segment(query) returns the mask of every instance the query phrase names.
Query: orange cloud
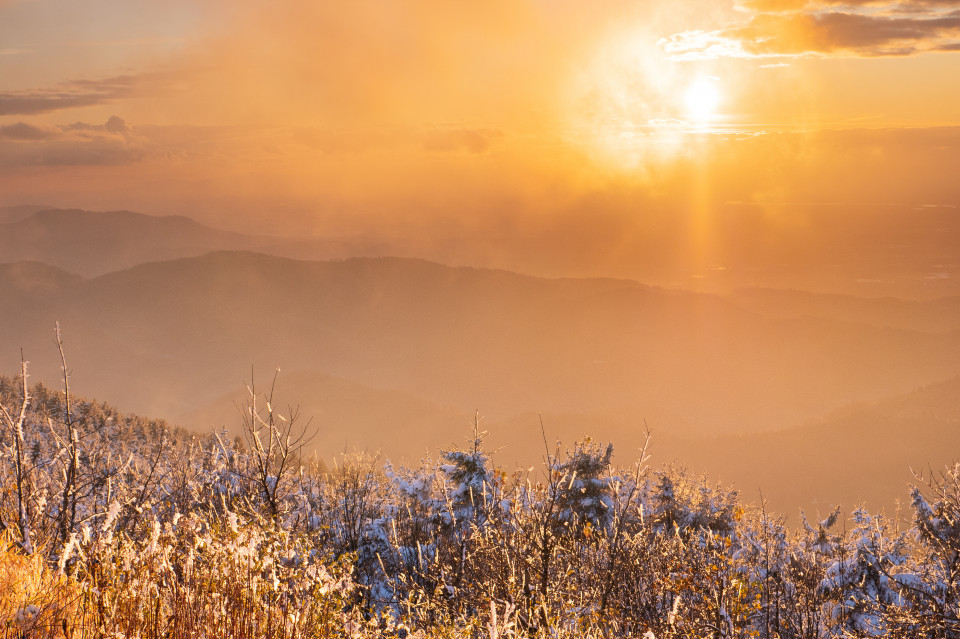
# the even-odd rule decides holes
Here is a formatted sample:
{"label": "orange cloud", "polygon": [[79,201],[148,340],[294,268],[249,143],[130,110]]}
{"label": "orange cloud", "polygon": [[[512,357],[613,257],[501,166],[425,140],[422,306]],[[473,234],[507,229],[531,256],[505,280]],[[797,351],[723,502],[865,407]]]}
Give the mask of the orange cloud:
{"label": "orange cloud", "polygon": [[[936,0],[896,3],[861,0],[849,2],[829,1],[802,2],[791,0],[754,0],[741,6],[755,12],[744,24],[737,24],[713,31],[688,31],[675,34],[660,41],[664,50],[676,59],[820,55],[873,56],[902,56],[931,51],[956,51],[960,38],[960,11],[947,9],[960,5],[956,0]],[[832,10],[832,6],[843,6],[844,10]]]}
{"label": "orange cloud", "polygon": [[902,0],[898,2],[891,2],[891,0],[739,0],[738,5],[741,9],[752,11],[781,12],[789,12],[801,10],[814,10],[826,7],[842,6],[847,7],[885,7],[905,13],[916,11],[923,11],[937,7],[947,8],[960,6],[960,2],[956,0]]}
{"label": "orange cloud", "polygon": [[97,80],[78,80],[66,82],[47,90],[11,91],[0,93],[0,116],[11,115],[31,115],[108,103],[131,95],[135,77],[127,75]]}
{"label": "orange cloud", "polygon": [[58,136],[58,132],[45,127],[38,127],[22,122],[18,122],[13,124],[0,126],[0,139],[15,140],[28,140],[32,141],[47,140]]}
{"label": "orange cloud", "polygon": [[59,126],[37,126],[22,122],[0,126],[0,165],[9,168],[20,168],[34,166],[58,167],[71,166],[112,166],[130,164],[143,159],[151,154],[152,145],[144,136],[136,135],[126,122],[114,115],[102,125],[93,125],[81,122]]}

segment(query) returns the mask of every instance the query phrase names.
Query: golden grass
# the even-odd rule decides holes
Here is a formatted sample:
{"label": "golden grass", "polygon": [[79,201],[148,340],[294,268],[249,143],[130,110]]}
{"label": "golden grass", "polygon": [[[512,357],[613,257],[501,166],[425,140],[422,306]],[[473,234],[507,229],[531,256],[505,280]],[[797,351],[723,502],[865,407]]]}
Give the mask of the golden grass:
{"label": "golden grass", "polygon": [[69,636],[69,629],[64,625],[74,618],[81,595],[81,587],[66,577],[55,573],[47,568],[42,549],[30,557],[14,550],[10,538],[3,534],[0,538],[0,630],[3,638],[25,636],[38,639]]}

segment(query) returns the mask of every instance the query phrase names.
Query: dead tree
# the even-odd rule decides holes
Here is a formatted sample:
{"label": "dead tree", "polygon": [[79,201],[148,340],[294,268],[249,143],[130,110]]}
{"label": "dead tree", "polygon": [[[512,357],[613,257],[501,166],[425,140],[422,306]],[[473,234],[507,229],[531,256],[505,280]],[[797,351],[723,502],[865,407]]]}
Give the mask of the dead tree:
{"label": "dead tree", "polygon": [[303,449],[313,437],[308,435],[309,423],[299,426],[299,410],[291,408],[285,416],[273,408],[274,395],[279,369],[276,370],[269,392],[263,396],[265,406],[258,405],[258,397],[252,372],[245,405],[241,410],[243,415],[243,433],[252,466],[248,478],[263,501],[273,521],[277,522],[282,512],[282,504],[285,493],[300,468]]}
{"label": "dead tree", "polygon": [[21,350],[21,403],[16,418],[0,403],[0,409],[7,427],[11,429],[13,436],[15,455],[15,476],[18,506],[18,527],[21,537],[20,545],[25,554],[30,555],[34,553],[28,508],[28,471],[24,460],[25,440],[23,428],[30,400],[28,385],[27,363],[24,359]]}
{"label": "dead tree", "polygon": [[76,523],[77,495],[77,478],[79,466],[79,439],[77,429],[77,425],[71,415],[71,404],[69,388],[69,371],[66,364],[61,331],[58,321],[55,330],[56,340],[61,362],[64,393],[64,424],[66,428],[66,437],[61,443],[66,453],[66,467],[64,473],[64,480],[58,526],[57,539],[61,546],[65,544]]}

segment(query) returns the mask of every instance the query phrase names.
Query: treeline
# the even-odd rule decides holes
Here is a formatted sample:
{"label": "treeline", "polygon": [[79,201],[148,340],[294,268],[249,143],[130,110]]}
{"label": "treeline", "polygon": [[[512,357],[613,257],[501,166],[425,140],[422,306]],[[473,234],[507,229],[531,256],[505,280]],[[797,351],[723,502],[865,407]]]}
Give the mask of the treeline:
{"label": "treeline", "polygon": [[234,433],[218,432],[198,437],[151,420],[121,415],[107,405],[71,397],[67,383],[59,391],[29,385],[24,376],[0,379],[0,525],[6,549],[0,558],[0,628],[4,637],[364,637],[369,636],[530,637],[960,637],[960,467],[949,468],[911,490],[914,525],[908,529],[863,509],[788,528],[781,516],[741,504],[736,493],[674,468],[651,469],[644,451],[632,467],[615,466],[612,447],[584,440],[565,451],[550,446],[539,469],[508,471],[493,465],[477,423],[465,446],[413,468],[397,468],[365,453],[341,457],[331,470],[306,456],[310,428],[296,413],[282,413],[251,384],[246,410]]}

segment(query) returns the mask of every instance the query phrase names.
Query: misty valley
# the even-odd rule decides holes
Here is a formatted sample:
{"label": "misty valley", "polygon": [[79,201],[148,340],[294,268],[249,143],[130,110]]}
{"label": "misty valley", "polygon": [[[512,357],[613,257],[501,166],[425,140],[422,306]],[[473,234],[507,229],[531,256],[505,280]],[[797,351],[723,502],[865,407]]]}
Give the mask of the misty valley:
{"label": "misty valley", "polygon": [[895,298],[750,287],[715,293],[647,285],[629,279],[544,277],[407,258],[328,256],[322,246],[311,260],[284,257],[285,241],[221,232],[186,219],[22,207],[7,210],[0,276],[2,449],[0,524],[7,548],[0,557],[0,612],[6,631],[38,636],[399,636],[565,636],[722,637],[957,636],[960,473],[954,463],[960,433],[960,297]]}
{"label": "misty valley", "polygon": [[[801,508],[810,515],[861,503],[892,512],[915,471],[951,463],[960,435],[960,296],[902,299],[744,287],[724,293],[705,293],[608,278],[541,278],[503,270],[448,266],[418,259],[357,257],[328,260],[296,260],[268,253],[258,239],[217,231],[186,219],[122,213],[21,209],[0,235],[0,245],[18,246],[17,260],[0,265],[0,339],[10,375],[22,348],[34,379],[55,387],[60,374],[50,339],[57,321],[65,335],[77,392],[140,415],[160,418],[203,435],[214,428],[234,428],[251,374],[262,382],[280,368],[276,392],[278,405],[298,407],[315,431],[310,450],[328,463],[338,454],[362,449],[408,465],[456,442],[478,412],[500,465],[527,467],[543,453],[543,437],[569,445],[586,435],[616,443],[619,460],[634,457],[648,428],[655,435],[652,452],[658,463],[676,462],[734,487],[750,503],[763,496],[771,507],[795,520]],[[284,252],[281,239],[273,238],[275,254]]]}

